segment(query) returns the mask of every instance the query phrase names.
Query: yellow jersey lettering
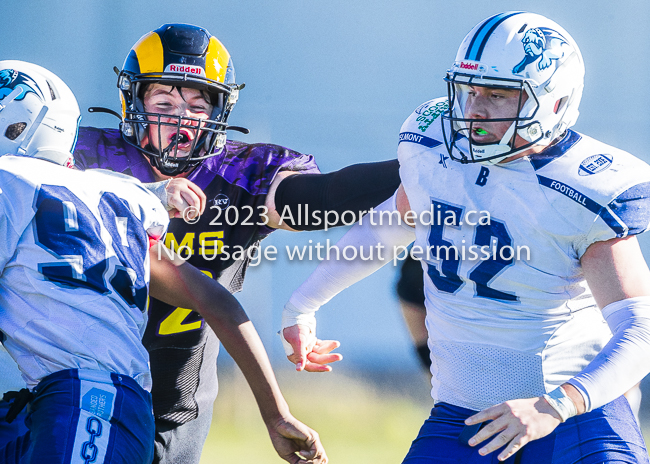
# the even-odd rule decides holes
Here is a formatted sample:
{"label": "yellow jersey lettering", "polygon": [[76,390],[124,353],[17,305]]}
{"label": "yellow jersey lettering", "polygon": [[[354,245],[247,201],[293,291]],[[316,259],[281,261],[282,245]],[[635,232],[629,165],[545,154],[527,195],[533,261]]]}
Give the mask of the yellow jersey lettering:
{"label": "yellow jersey lettering", "polygon": [[210,232],[206,232],[200,233],[199,238],[199,254],[204,258],[209,260],[214,259],[215,256],[222,253],[223,241],[217,239],[223,239],[224,235],[224,231],[212,231]]}
{"label": "yellow jersey lettering", "polygon": [[[203,319],[197,321],[186,323],[184,322],[190,315],[193,311],[190,309],[178,307],[173,311],[164,319],[160,322],[158,330],[158,335],[171,335],[200,329],[204,323]],[[206,270],[201,271],[212,279],[212,273]]]}
{"label": "yellow jersey lettering", "polygon": [[194,254],[193,246],[195,235],[196,234],[192,232],[188,233],[187,232],[180,243],[177,241],[173,233],[167,232],[165,239],[165,246],[170,249],[171,249],[185,259],[187,259]]}

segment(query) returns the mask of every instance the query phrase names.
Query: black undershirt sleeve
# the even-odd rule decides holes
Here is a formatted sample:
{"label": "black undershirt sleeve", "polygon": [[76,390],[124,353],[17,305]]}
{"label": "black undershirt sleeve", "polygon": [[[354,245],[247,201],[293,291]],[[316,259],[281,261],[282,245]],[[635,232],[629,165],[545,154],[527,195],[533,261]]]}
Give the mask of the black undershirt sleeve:
{"label": "black undershirt sleeve", "polygon": [[358,164],[349,166],[337,171],[325,174],[309,174],[289,176],[280,182],[274,197],[276,210],[290,227],[303,231],[324,229],[327,221],[327,228],[354,223],[366,212],[391,197],[400,185],[398,160],[389,161]]}

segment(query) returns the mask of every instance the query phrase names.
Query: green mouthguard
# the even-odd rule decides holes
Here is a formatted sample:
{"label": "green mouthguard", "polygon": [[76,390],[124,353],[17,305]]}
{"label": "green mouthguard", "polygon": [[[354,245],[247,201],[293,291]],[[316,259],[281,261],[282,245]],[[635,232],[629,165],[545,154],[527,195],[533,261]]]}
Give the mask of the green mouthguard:
{"label": "green mouthguard", "polygon": [[479,128],[475,129],[475,131],[476,135],[486,135],[489,133],[483,129]]}

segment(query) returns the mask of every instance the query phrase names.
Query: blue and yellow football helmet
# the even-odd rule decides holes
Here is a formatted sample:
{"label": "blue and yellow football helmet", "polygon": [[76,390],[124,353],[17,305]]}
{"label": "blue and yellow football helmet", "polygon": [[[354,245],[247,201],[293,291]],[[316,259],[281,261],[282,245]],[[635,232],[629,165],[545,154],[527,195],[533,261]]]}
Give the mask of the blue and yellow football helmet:
{"label": "blue and yellow football helmet", "polygon": [[[244,87],[235,84],[235,72],[230,54],[220,41],[203,28],[185,24],[166,24],[143,36],[130,50],[118,78],[122,107],[122,121],[120,128],[124,139],[149,157],[153,165],[165,175],[175,175],[193,168],[206,158],[217,155],[225,145],[228,117],[238,98],[239,90]],[[179,87],[195,88],[207,93],[214,108],[208,120],[202,120],[177,116],[169,123],[170,116],[145,112],[143,98],[147,86],[154,83]],[[191,147],[189,157],[178,157],[178,140],[163,148],[162,139],[159,144],[160,150],[154,148],[149,144],[142,146],[148,124],[169,125],[176,126],[179,130],[184,127],[194,129],[201,128]]]}

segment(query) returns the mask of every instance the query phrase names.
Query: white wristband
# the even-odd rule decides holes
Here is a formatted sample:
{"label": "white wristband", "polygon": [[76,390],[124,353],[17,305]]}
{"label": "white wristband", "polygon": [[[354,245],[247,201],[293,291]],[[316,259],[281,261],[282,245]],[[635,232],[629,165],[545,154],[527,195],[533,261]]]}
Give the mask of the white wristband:
{"label": "white wristband", "polygon": [[290,343],[285,340],[283,332],[284,328],[290,327],[296,325],[302,325],[308,327],[313,335],[315,336],[316,330],[316,320],[314,312],[308,313],[302,313],[290,302],[286,302],[282,316],[282,328],[279,333],[286,355],[289,356],[293,354],[293,349]]}
{"label": "white wristband", "polygon": [[568,419],[578,414],[576,406],[571,399],[566,393],[564,389],[560,386],[547,394],[544,394],[543,397],[549,404],[560,416],[563,423]]}

